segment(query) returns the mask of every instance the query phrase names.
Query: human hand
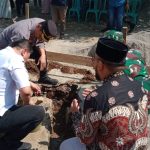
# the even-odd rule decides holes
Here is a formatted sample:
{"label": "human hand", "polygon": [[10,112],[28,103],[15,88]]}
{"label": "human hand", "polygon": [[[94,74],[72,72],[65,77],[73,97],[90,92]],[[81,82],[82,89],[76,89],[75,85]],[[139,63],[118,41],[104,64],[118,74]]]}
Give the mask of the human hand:
{"label": "human hand", "polygon": [[86,89],[88,88],[84,89],[82,94],[84,98],[91,92],[94,90],[92,89]]}
{"label": "human hand", "polygon": [[41,55],[37,63],[37,65],[40,65],[40,71],[43,71],[46,67],[46,56],[45,55]]}
{"label": "human hand", "polygon": [[29,102],[29,105],[35,105],[35,104],[31,99]]}
{"label": "human hand", "polygon": [[77,112],[79,112],[80,107],[79,106],[78,100],[76,99],[74,99],[71,104],[70,110],[72,113]]}
{"label": "human hand", "polygon": [[32,82],[30,82],[31,88],[35,95],[40,95],[41,94],[41,90],[40,86]]}

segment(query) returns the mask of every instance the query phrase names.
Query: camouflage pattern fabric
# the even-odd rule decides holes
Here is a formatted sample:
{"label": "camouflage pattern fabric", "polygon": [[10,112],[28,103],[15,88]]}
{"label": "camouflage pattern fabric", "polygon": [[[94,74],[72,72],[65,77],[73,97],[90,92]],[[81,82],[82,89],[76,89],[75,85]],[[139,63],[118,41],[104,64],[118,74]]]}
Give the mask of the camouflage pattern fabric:
{"label": "camouflage pattern fabric", "polygon": [[[138,50],[132,49],[131,48],[128,52],[126,59],[126,64],[125,62],[126,69],[123,71],[127,74],[136,80],[140,81],[145,89],[147,90],[149,97],[150,100],[150,76],[146,67],[146,64],[143,57],[142,58],[142,53]],[[122,32],[120,32],[113,30],[109,30],[104,33],[104,37],[111,38],[117,40],[121,42],[123,42],[123,36]],[[150,107],[150,103],[149,101],[149,105]],[[150,114],[150,111],[149,112]]]}
{"label": "camouflage pattern fabric", "polygon": [[124,72],[136,80],[140,81],[145,89],[149,91],[150,91],[150,77],[148,73],[144,59],[143,60],[142,55],[140,51],[138,50],[132,49],[131,48],[128,52],[126,59],[125,67],[126,65],[127,67],[128,68],[124,70]]}
{"label": "camouflage pattern fabric", "polygon": [[127,74],[136,80],[140,81],[145,90],[147,91],[149,99],[148,108],[149,106],[149,111],[148,111],[150,115],[150,76],[147,69],[144,59],[142,56],[141,52],[138,50],[132,49],[131,48],[128,52],[126,59],[125,67],[126,66],[127,68],[123,71]]}
{"label": "camouflage pattern fabric", "polygon": [[109,30],[104,33],[104,37],[108,37],[107,38],[116,40],[122,42],[124,41],[123,37],[123,33],[115,30]]}

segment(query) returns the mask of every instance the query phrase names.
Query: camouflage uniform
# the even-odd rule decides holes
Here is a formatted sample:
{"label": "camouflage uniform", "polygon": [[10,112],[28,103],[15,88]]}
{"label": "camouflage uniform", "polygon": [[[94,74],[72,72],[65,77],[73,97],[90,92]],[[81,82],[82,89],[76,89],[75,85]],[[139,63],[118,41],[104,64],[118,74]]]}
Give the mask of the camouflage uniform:
{"label": "camouflage uniform", "polygon": [[[140,50],[132,49],[131,48],[128,52],[126,59],[125,67],[126,66],[127,67],[124,71],[126,74],[130,76],[136,80],[137,80],[141,82],[143,87],[147,90],[149,98],[150,101],[150,76],[148,72],[144,58],[142,56],[142,52],[141,54]],[[109,30],[104,33],[104,37],[111,38],[117,40],[121,42],[123,42],[123,36],[122,32],[120,32],[113,30]],[[150,106],[150,102],[149,100],[149,104]],[[150,109],[149,112],[150,114]]]}

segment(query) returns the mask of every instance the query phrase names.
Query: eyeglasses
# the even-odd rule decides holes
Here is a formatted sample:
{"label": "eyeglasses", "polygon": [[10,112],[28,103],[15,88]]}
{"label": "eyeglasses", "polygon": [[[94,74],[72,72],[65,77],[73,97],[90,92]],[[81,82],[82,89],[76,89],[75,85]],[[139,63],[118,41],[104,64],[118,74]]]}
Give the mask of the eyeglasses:
{"label": "eyeglasses", "polygon": [[42,33],[42,40],[46,42],[48,42],[50,40],[51,36],[47,36],[45,32],[43,30]]}

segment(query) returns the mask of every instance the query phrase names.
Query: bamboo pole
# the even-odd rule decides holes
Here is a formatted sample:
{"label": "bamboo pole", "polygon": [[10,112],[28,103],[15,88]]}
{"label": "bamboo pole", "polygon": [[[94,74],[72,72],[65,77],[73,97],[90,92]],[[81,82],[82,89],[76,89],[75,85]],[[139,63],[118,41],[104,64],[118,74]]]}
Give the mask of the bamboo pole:
{"label": "bamboo pole", "polygon": [[124,42],[126,45],[126,40],[128,29],[128,27],[123,27],[123,36]]}
{"label": "bamboo pole", "polygon": [[25,18],[28,19],[29,17],[29,0],[25,0]]}

